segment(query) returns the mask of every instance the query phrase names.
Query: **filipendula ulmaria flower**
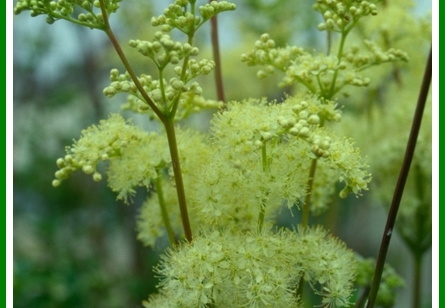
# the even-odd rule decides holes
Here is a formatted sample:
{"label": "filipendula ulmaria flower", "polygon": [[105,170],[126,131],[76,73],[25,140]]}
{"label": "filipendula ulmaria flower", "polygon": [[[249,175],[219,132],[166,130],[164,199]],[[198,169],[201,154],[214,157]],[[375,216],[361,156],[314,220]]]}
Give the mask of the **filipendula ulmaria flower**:
{"label": "filipendula ulmaria flower", "polygon": [[144,303],[145,307],[154,307],[164,299],[174,307],[243,307],[304,307],[304,303],[296,295],[296,286],[301,279],[309,282],[315,294],[321,296],[320,302],[326,306],[332,303],[339,307],[347,307],[356,265],[353,253],[342,243],[329,235],[321,227],[298,232],[283,230],[273,233],[266,231],[262,232],[232,233],[209,231],[195,237],[193,242],[170,250],[165,254],[156,270],[161,277],[160,294],[151,297]]}
{"label": "filipendula ulmaria flower", "polygon": [[[291,207],[306,196],[311,163],[316,158],[319,162],[320,178],[316,179],[314,191],[314,210],[324,208],[332,196],[336,182],[344,182],[346,187],[339,193],[343,198],[351,192],[359,195],[362,190],[366,190],[370,177],[366,163],[350,139],[337,136],[325,128],[320,127],[320,119],[331,120],[339,119],[340,115],[333,105],[319,103],[313,97],[306,100],[295,98],[289,98],[281,103],[268,103],[264,101],[230,102],[225,113],[217,114],[212,122],[212,146],[215,150],[214,160],[195,169],[199,175],[198,184],[189,194],[191,203],[200,209],[199,213],[209,221],[227,226],[242,221],[251,229],[257,222],[259,214],[272,220],[284,202]],[[325,189],[332,186],[333,190]]]}
{"label": "filipendula ulmaria flower", "polygon": [[99,182],[102,178],[102,174],[98,168],[99,162],[108,162],[108,183],[111,189],[118,193],[118,198],[125,200],[134,193],[134,189],[138,186],[149,187],[151,178],[156,177],[156,167],[168,163],[170,159],[165,138],[161,134],[153,132],[146,132],[126,121],[119,114],[112,114],[109,118],[100,122],[97,126],[93,125],[82,131],[81,136],[72,146],[66,148],[66,155],[57,160],[58,170],[55,174],[54,186],[59,186],[62,180],[67,179],[75,170],[81,170],[87,174],[91,174],[94,180]]}

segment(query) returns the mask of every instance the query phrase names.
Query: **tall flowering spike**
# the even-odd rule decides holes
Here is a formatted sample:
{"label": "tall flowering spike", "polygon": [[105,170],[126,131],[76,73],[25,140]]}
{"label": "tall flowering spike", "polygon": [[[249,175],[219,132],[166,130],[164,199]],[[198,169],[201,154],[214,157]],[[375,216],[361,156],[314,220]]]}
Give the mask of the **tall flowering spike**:
{"label": "tall flowering spike", "polygon": [[[104,27],[102,14],[100,8],[99,0],[22,0],[18,0],[14,9],[14,14],[19,14],[24,11],[30,11],[31,16],[47,15],[47,22],[51,24],[60,19],[64,19],[74,23],[92,28],[96,28],[100,29]],[[122,0],[104,0],[105,4],[105,8],[108,14],[115,13],[118,9]]]}
{"label": "tall flowering spike", "polygon": [[162,279],[160,294],[152,297],[145,303],[145,307],[155,307],[163,299],[177,307],[205,307],[209,305],[217,307],[304,307],[304,303],[295,295],[296,285],[300,279],[308,280],[314,288],[314,294],[321,295],[321,303],[335,303],[339,306],[347,306],[349,298],[352,292],[351,285],[355,275],[356,263],[353,254],[343,243],[327,234],[324,230],[317,228],[298,233],[289,231],[235,234],[208,232],[194,238],[193,243],[171,250],[165,255],[157,270]]}

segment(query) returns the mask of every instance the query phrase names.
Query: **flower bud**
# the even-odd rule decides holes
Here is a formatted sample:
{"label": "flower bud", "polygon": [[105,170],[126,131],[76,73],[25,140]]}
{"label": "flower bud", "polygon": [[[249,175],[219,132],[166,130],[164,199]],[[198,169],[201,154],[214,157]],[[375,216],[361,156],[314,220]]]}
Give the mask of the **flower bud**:
{"label": "flower bud", "polygon": [[97,182],[101,181],[102,179],[102,175],[100,173],[96,172],[93,174],[93,180]]}
{"label": "flower bud", "polygon": [[83,172],[87,174],[92,174],[94,172],[94,168],[90,165],[84,165],[82,168]]}

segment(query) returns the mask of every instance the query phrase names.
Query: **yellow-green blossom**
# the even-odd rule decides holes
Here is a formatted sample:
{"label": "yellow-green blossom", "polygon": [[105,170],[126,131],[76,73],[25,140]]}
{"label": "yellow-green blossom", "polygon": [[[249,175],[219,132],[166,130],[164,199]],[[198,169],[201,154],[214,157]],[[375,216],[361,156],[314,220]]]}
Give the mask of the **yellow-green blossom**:
{"label": "yellow-green blossom", "polygon": [[156,176],[156,168],[169,163],[170,159],[165,138],[157,133],[151,132],[146,132],[126,121],[119,114],[113,114],[106,120],[102,120],[98,126],[94,125],[82,131],[80,139],[74,142],[72,146],[66,148],[66,155],[62,158],[58,158],[57,163],[59,169],[55,174],[54,186],[60,185],[60,181],[68,178],[71,173],[77,170],[81,170],[87,174],[91,174],[95,181],[100,181],[103,177],[97,165],[101,162],[108,162],[108,182],[111,189],[118,193],[118,198],[125,200],[134,193],[134,188],[140,186],[149,187],[151,178]]}
{"label": "yellow-green blossom", "polygon": [[146,307],[154,307],[161,298],[166,298],[175,307],[205,307],[210,304],[217,307],[303,307],[303,303],[296,296],[296,287],[301,279],[310,283],[315,294],[321,295],[321,303],[335,302],[340,307],[347,306],[355,273],[356,264],[353,253],[342,243],[319,228],[307,229],[303,232],[281,231],[277,233],[264,232],[260,233],[244,233],[207,232],[195,237],[194,241],[171,250],[165,255],[157,271],[161,276],[160,293],[145,303]]}

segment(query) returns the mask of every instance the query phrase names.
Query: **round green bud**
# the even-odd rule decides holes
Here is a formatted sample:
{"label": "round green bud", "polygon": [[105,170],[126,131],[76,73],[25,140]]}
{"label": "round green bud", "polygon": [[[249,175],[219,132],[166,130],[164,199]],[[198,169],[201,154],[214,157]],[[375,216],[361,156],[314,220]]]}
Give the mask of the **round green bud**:
{"label": "round green bud", "polygon": [[87,174],[92,174],[94,172],[94,168],[90,165],[84,165],[82,168],[83,172]]}
{"label": "round green bud", "polygon": [[313,114],[308,117],[307,122],[310,124],[315,125],[319,124],[320,120],[319,116],[314,114]]}
{"label": "round green bud", "polygon": [[53,24],[55,21],[55,19],[53,17],[49,16],[46,18],[46,22],[49,24]]}
{"label": "round green bud", "polygon": [[65,155],[64,159],[67,163],[71,163],[73,162],[73,158],[72,155],[68,154],[66,155]]}
{"label": "round green bud", "polygon": [[100,173],[96,172],[93,174],[93,180],[97,182],[101,181],[102,179],[102,175]]}
{"label": "round green bud", "polygon": [[62,158],[58,158],[56,162],[56,163],[59,168],[62,168],[66,166],[66,163],[64,159]]}
{"label": "round green bud", "polygon": [[299,132],[299,136],[305,138],[309,137],[310,133],[310,131],[308,127],[302,127],[300,131]]}
{"label": "round green bud", "polygon": [[184,87],[185,86],[183,81],[177,79],[175,80],[171,83],[172,87],[176,90],[182,90]]}

